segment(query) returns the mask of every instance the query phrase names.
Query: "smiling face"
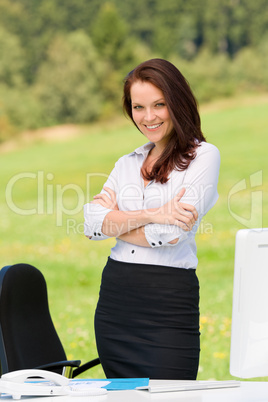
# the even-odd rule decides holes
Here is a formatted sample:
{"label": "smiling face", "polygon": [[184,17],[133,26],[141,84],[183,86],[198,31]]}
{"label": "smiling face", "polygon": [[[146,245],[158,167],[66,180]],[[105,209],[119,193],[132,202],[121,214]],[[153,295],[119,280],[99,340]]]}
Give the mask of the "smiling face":
{"label": "smiling face", "polygon": [[137,81],[132,84],[130,91],[132,107],[132,117],[139,130],[147,137],[149,141],[153,142],[158,149],[162,151],[167,143],[173,128],[173,124],[171,119],[169,113],[163,93],[159,88],[149,82]]}

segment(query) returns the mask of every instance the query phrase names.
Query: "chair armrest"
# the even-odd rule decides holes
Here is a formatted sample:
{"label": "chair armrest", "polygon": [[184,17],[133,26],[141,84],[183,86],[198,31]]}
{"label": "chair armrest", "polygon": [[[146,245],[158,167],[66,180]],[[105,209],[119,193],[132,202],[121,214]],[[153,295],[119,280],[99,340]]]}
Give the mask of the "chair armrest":
{"label": "chair armrest", "polygon": [[84,364],[73,370],[72,377],[73,378],[74,378],[85,371],[91,368],[100,364],[100,359],[98,358],[96,358]]}
{"label": "chair armrest", "polygon": [[54,371],[56,369],[61,369],[65,367],[79,367],[81,363],[81,361],[79,360],[70,360],[72,361],[65,360],[67,361],[63,361],[55,362],[43,365],[36,367],[37,369],[41,369],[50,371]]}

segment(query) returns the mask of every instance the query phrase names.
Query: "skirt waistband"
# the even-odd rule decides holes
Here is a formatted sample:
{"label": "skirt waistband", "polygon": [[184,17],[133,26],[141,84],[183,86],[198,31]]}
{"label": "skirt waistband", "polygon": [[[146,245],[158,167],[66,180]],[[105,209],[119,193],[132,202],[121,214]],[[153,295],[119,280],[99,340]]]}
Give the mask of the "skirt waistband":
{"label": "skirt waistband", "polygon": [[186,269],[182,268],[158,265],[132,263],[124,262],[115,260],[109,257],[103,273],[107,280],[126,286],[155,287],[182,288],[185,290],[194,286],[200,287],[199,285],[195,269]]}

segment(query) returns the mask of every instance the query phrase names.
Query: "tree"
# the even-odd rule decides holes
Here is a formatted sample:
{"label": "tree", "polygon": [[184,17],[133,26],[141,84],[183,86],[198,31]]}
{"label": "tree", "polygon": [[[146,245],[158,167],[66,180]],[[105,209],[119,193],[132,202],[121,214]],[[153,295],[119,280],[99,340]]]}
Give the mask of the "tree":
{"label": "tree", "polygon": [[112,63],[112,64],[115,69],[121,67],[123,59],[122,55],[125,51],[125,45],[128,34],[127,26],[123,19],[121,19],[115,7],[112,3],[105,3],[98,14],[93,27],[91,36],[94,44],[100,55],[106,60]]}
{"label": "tree", "polygon": [[130,35],[128,26],[124,20],[119,14],[113,3],[107,1],[101,8],[97,16],[92,29],[92,40],[100,56],[107,66],[105,77],[101,86],[104,97],[106,101],[106,107],[111,111],[121,106],[122,83],[124,76],[138,64],[146,58],[150,56],[150,51],[143,46],[140,46],[140,42]]}
{"label": "tree", "polygon": [[42,64],[38,73],[37,80],[35,87],[35,92],[42,103],[46,114],[48,123],[68,122],[69,121],[80,123],[92,121],[98,117],[101,113],[101,106],[103,101],[103,97],[100,91],[100,82],[103,76],[104,65],[100,60],[90,39],[84,31],[77,31],[64,36],[59,35],[55,38],[48,49],[47,60]]}
{"label": "tree", "polygon": [[36,128],[40,122],[40,109],[30,92],[24,80],[23,71],[26,64],[25,52],[20,43],[19,38],[2,27],[0,27],[0,142],[15,134],[18,130],[22,130],[28,128]]}
{"label": "tree", "polygon": [[1,82],[8,86],[21,86],[23,82],[23,71],[25,64],[25,55],[20,43],[19,38],[15,35],[10,33],[2,27],[0,27],[0,82]]}

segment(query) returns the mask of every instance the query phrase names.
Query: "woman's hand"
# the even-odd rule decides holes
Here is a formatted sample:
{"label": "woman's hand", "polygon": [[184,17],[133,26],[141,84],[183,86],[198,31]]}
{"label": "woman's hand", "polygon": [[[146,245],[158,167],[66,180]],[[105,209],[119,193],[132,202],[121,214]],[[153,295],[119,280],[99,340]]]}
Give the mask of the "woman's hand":
{"label": "woman's hand", "polygon": [[110,195],[108,196],[107,194],[103,193],[98,194],[93,197],[93,201],[90,202],[92,203],[101,205],[104,207],[108,209],[117,210],[119,210],[116,199],[116,194],[114,191],[107,187],[102,188]]}
{"label": "woman's hand", "polygon": [[106,235],[112,237],[118,237],[133,230],[137,229],[150,223],[154,223],[167,225],[167,224],[179,226],[186,231],[190,231],[194,225],[198,217],[198,214],[194,206],[185,203],[181,203],[180,200],[185,193],[185,189],[183,189],[170,201],[158,208],[148,209],[136,211],[120,211],[116,201],[116,193],[108,187],[104,187],[104,190],[109,194],[102,193],[93,197],[92,203],[101,205],[106,208],[112,210],[105,216],[102,227],[102,232]]}
{"label": "woman's hand", "polygon": [[183,230],[187,231],[191,231],[198,218],[198,214],[195,207],[189,204],[183,203],[179,201],[183,196],[186,191],[184,187],[174,198],[159,208],[155,209],[152,215],[152,223],[165,224],[171,224],[176,225],[182,228]]}
{"label": "woman's hand", "polygon": [[[110,197],[108,196],[104,193],[98,194],[93,197],[93,201],[90,203],[102,205],[104,207],[108,209],[117,210],[119,210],[116,200],[116,194],[114,191],[107,187],[102,188],[110,195]],[[85,236],[89,239],[91,239],[93,237],[91,236]]]}

